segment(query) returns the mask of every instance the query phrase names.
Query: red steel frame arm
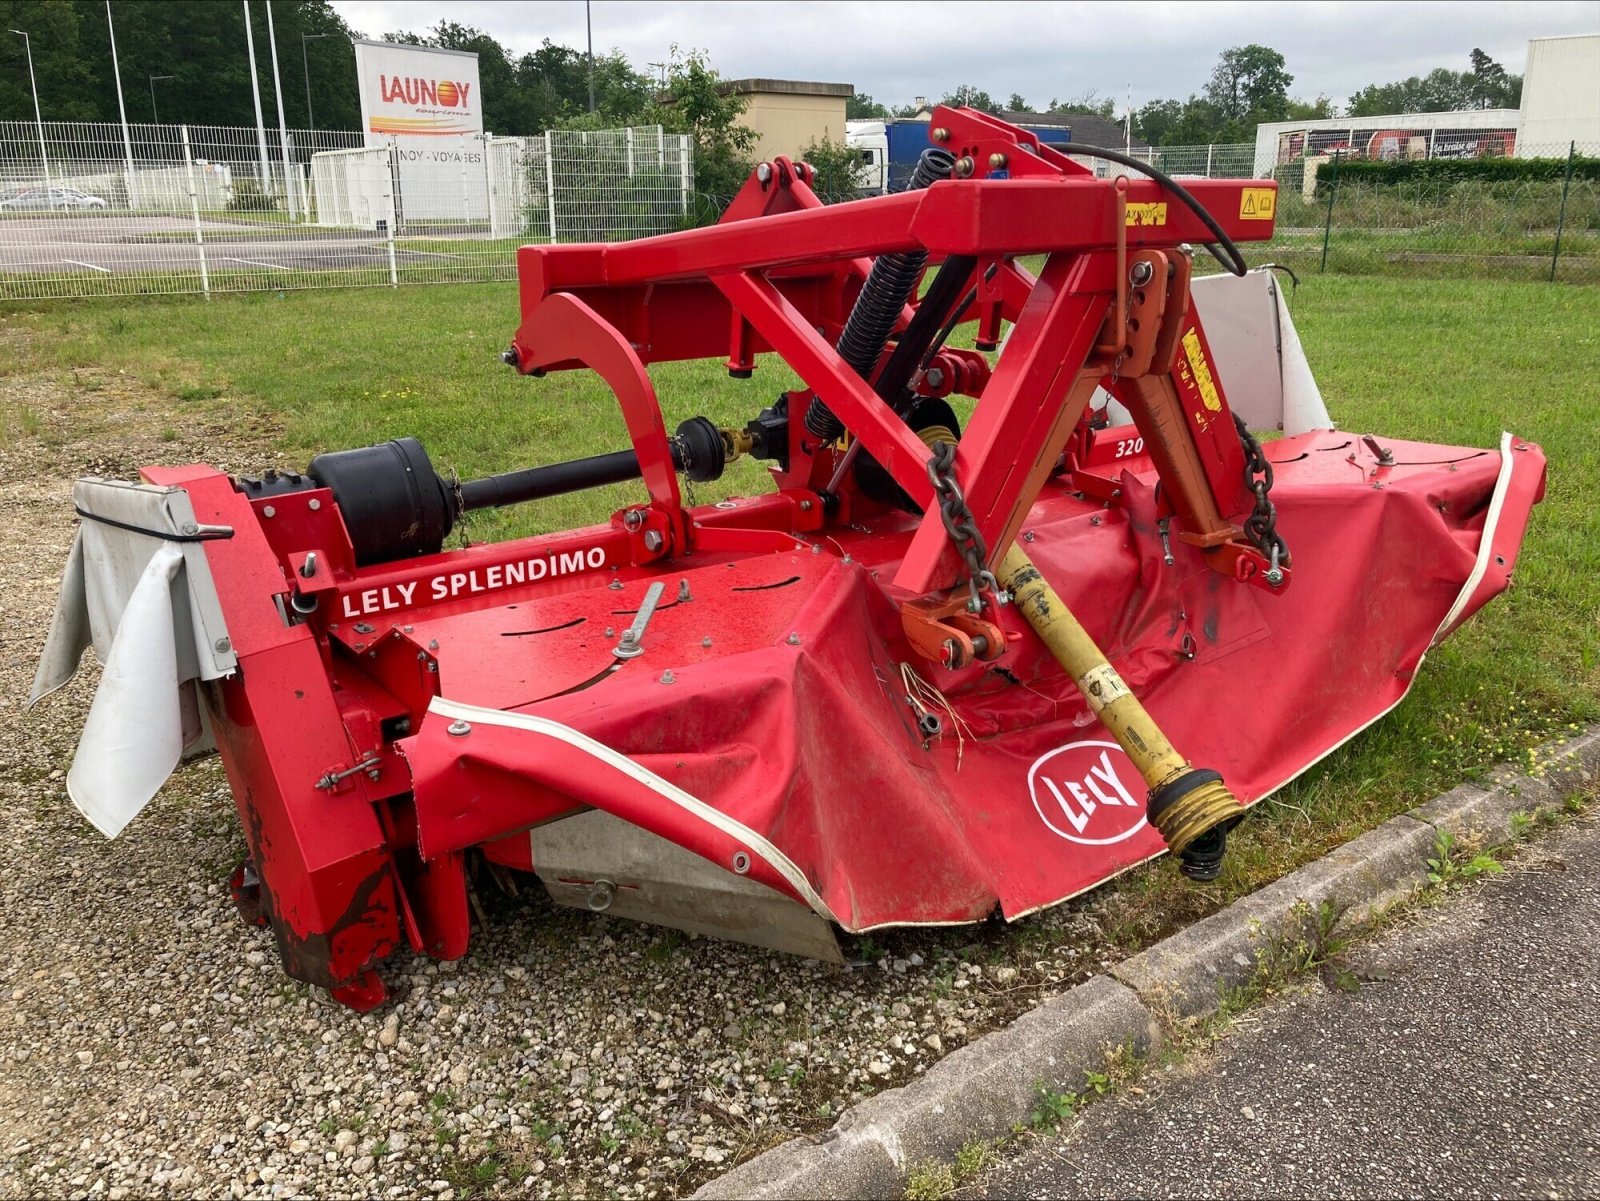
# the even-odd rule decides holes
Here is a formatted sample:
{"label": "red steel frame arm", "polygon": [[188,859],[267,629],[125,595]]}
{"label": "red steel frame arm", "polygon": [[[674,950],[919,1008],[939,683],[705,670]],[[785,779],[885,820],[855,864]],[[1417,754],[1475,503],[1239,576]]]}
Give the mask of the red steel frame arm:
{"label": "red steel frame arm", "polygon": [[[757,330],[839,417],[863,445],[923,509],[930,505],[934,493],[926,475],[927,447],[895,413],[839,355],[836,349],[804,320],[771,282],[752,273],[732,273],[714,277],[714,281]],[[792,423],[792,436],[798,435],[800,428],[798,422]]]}
{"label": "red steel frame arm", "polygon": [[[960,443],[955,468],[975,522],[994,560],[1005,551],[1070,433],[1092,389],[1074,389],[1104,323],[1112,297],[1109,290],[1092,286],[1095,263],[1085,256],[1058,254],[1051,256],[1018,321]],[[939,515],[925,517],[895,578],[895,585],[919,596],[950,586],[960,567]]]}

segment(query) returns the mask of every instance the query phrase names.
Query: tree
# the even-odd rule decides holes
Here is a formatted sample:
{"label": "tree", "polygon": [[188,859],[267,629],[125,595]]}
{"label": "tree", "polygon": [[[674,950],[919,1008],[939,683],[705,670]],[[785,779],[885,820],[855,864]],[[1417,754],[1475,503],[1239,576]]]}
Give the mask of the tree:
{"label": "tree", "polygon": [[857,92],[846,103],[846,120],[881,119],[889,116],[889,110],[883,105],[876,102],[871,95]]}
{"label": "tree", "polygon": [[1139,137],[1151,145],[1169,144],[1167,135],[1182,120],[1184,105],[1175,99],[1151,100],[1134,112],[1134,130]]}
{"label": "tree", "polygon": [[1350,97],[1349,116],[1374,116],[1415,112],[1439,112],[1473,108],[1516,107],[1520,104],[1522,78],[1508,73],[1480,49],[1474,49],[1469,57],[1472,70],[1460,72],[1438,67],[1425,76],[1414,76],[1394,83],[1369,85]]}
{"label": "tree", "polygon": [[946,105],[970,107],[986,113],[995,113],[999,107],[988,93],[969,84],[962,84],[946,95],[941,102]]}
{"label": "tree", "polygon": [[1521,77],[1509,75],[1502,66],[1480,48],[1475,48],[1470,52],[1471,73],[1474,79],[1473,95],[1477,107],[1488,108],[1513,108],[1520,107]]}
{"label": "tree", "polygon": [[1019,93],[1013,92],[1010,96],[1007,103],[1007,111],[1012,112],[1019,112],[1030,111],[1027,103],[1024,97]]}
{"label": "tree", "polygon": [[1307,101],[1296,99],[1290,99],[1284,119],[1291,120],[1314,120],[1331,118],[1337,115],[1336,108],[1330,98],[1320,94],[1314,101]]}
{"label": "tree", "polygon": [[1113,97],[1102,97],[1097,89],[1090,88],[1077,97],[1063,101],[1052,99],[1046,111],[1055,112],[1088,114],[1110,119],[1116,115],[1116,103]]}
{"label": "tree", "polygon": [[1206,97],[1226,122],[1256,122],[1282,119],[1288,108],[1288,89],[1294,77],[1285,70],[1285,60],[1282,54],[1266,46],[1252,44],[1224,50],[1205,89]]}
{"label": "tree", "polygon": [[656,121],[670,131],[690,134],[694,142],[695,183],[697,191],[718,196],[731,196],[743,185],[754,165],[751,151],[756,139],[755,131],[739,121],[747,103],[746,97],[719,89],[720,78],[701,51],[682,52],[674,45],[671,50],[666,89],[651,113]]}
{"label": "tree", "polygon": [[814,139],[806,145],[799,157],[815,170],[814,191],[827,198],[848,198],[857,194],[860,188],[859,169],[862,163],[861,150],[844,142],[825,137],[819,141]]}

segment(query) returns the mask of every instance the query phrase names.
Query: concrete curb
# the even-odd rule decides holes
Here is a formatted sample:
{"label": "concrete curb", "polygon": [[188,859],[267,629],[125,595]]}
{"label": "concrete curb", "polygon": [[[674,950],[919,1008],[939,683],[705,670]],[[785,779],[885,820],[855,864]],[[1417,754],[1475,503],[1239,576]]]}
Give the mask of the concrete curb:
{"label": "concrete curb", "polygon": [[1527,775],[1510,766],[1493,772],[1484,786],[1464,784],[1384,824],[1170,937],[951,1054],[908,1085],[875,1095],[849,1109],[830,1130],[818,1136],[794,1139],[708,1182],[693,1198],[896,1198],[903,1195],[906,1175],[918,1162],[951,1160],[967,1142],[999,1137],[1027,1118],[1041,1085],[1075,1090],[1111,1049],[1126,1043],[1144,1053],[1161,1044],[1161,1022],[1215,1013],[1226,991],[1246,983],[1256,971],[1260,951],[1302,931],[1325,900],[1355,920],[1410,894],[1427,882],[1427,863],[1439,830],[1488,848],[1510,842],[1517,832],[1514,816],[1558,809],[1571,793],[1600,779],[1600,726],[1536,750]]}

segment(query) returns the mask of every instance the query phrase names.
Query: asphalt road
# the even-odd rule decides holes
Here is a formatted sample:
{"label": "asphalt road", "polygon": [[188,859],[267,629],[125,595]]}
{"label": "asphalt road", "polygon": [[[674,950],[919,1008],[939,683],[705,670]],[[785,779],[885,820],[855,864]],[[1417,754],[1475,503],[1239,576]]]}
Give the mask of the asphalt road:
{"label": "asphalt road", "polygon": [[[87,213],[61,217],[10,216],[0,221],[0,273],[45,273],[54,276],[198,271],[198,248],[193,240],[194,224],[190,218],[157,215],[143,216],[118,212],[109,214]],[[207,266],[212,271],[271,273],[363,268],[387,272],[388,252],[384,238],[371,233],[287,225],[278,226],[202,218]],[[467,263],[481,259],[481,253],[458,253],[447,247],[425,251],[396,248],[397,263],[448,265],[452,260]]]}
{"label": "asphalt road", "polygon": [[1502,875],[1468,888],[1349,953],[1350,961],[1363,971],[1388,974],[1347,995],[1319,988],[1252,1013],[1212,1051],[1181,1067],[1140,1081],[1147,1091],[1089,1106],[1075,1127],[990,1172],[963,1195],[1019,1198],[1600,1197],[1600,824],[1590,821],[1535,840]]}

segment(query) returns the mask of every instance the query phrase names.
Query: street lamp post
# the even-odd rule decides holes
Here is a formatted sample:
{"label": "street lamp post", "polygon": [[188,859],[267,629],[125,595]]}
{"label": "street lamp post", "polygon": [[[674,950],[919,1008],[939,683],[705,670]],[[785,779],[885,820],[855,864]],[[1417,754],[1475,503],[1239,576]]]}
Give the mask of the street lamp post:
{"label": "street lamp post", "polygon": [[47,202],[52,212],[54,208],[53,197],[51,193],[46,150],[36,82],[31,55],[31,39],[27,32],[15,29],[8,30],[24,39],[30,78],[30,83],[36,116],[36,123]]}
{"label": "street lamp post", "polygon": [[306,44],[310,40],[318,40],[328,38],[330,34],[306,34],[302,34],[303,73],[305,80],[308,121],[308,129],[314,132],[315,128]]}
{"label": "street lamp post", "polygon": [[172,75],[149,75],[152,103],[153,123],[159,125],[159,116],[154,85],[158,81],[169,81],[176,78]]}

